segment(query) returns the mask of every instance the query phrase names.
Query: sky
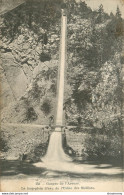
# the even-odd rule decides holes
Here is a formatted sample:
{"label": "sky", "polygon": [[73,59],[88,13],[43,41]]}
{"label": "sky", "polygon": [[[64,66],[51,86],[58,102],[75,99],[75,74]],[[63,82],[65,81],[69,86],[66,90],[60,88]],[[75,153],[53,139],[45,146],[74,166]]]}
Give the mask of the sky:
{"label": "sky", "polygon": [[[124,0],[82,0],[80,1],[85,1],[89,7],[90,7],[94,10],[98,9],[99,5],[102,4],[103,4],[105,12],[110,13],[112,11],[115,15],[116,11],[118,5],[121,11],[123,19],[124,17]],[[11,3],[12,5],[12,2],[22,2],[26,0],[3,0],[2,2],[7,5],[7,1],[8,2],[10,2],[8,5],[10,6]],[[3,7],[4,9],[4,6],[1,6],[0,11],[0,13]],[[75,1],[79,1],[81,0],[77,0]],[[1,3],[1,0],[0,1]]]}
{"label": "sky", "polygon": [[121,11],[122,16],[124,19],[124,0],[85,0],[86,4],[93,9],[93,10],[98,9],[99,5],[102,4],[104,8],[105,12],[109,13],[112,12],[113,12],[115,15],[116,11],[118,5]]}

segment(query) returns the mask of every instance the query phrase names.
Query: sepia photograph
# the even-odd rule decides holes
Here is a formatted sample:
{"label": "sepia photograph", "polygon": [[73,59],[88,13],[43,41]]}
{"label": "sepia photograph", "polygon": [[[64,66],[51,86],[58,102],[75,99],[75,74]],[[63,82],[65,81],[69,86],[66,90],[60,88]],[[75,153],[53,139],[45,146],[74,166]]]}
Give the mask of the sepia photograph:
{"label": "sepia photograph", "polygon": [[12,0],[0,0],[0,123],[1,127],[0,136],[0,192],[111,192],[123,192],[124,188],[123,171],[123,156],[124,148],[123,144],[124,132],[124,37],[124,0]]}

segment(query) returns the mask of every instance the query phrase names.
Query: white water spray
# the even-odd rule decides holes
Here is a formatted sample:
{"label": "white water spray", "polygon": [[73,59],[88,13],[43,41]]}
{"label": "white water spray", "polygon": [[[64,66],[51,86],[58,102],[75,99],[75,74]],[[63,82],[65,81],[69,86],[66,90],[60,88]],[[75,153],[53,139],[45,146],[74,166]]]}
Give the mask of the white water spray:
{"label": "white water spray", "polygon": [[52,133],[50,139],[48,149],[46,154],[45,157],[42,158],[42,161],[47,163],[55,161],[58,162],[63,162],[72,161],[70,157],[67,155],[65,153],[62,146],[62,136],[61,132],[57,131],[56,131]]}

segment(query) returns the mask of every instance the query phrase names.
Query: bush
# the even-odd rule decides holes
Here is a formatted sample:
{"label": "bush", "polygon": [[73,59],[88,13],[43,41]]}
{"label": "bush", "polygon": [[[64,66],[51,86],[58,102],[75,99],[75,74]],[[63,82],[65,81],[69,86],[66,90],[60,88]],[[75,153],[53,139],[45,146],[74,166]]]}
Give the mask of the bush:
{"label": "bush", "polygon": [[38,117],[36,113],[35,112],[34,108],[32,107],[28,107],[27,109],[26,116],[26,120],[31,122],[32,121],[38,120],[37,119]]}
{"label": "bush", "polygon": [[46,99],[46,101],[45,99],[42,105],[41,104],[41,109],[45,115],[46,115],[50,114],[51,110],[51,105],[50,100]]}
{"label": "bush", "polygon": [[[83,144],[83,148],[85,148],[85,153],[89,154],[88,155],[88,159],[101,160],[99,159],[108,158],[117,158],[115,159],[121,158],[122,154],[122,141],[121,137],[117,135],[111,136],[103,135],[99,134],[95,135],[91,134],[88,134],[86,138],[84,143]],[[83,154],[84,150],[83,152],[82,150],[82,156]]]}
{"label": "bush", "polygon": [[7,152],[9,148],[7,144],[7,141],[1,136],[5,136],[4,135],[0,135],[0,151],[5,152]]}
{"label": "bush", "polygon": [[26,153],[25,158],[22,159],[22,160],[31,162],[32,163],[41,161],[41,157],[43,157],[46,153],[48,146],[48,140],[46,143],[42,143],[38,145],[35,149],[31,151],[27,154]]}
{"label": "bush", "polygon": [[51,60],[51,56],[47,53],[41,53],[40,56],[40,60],[41,62],[50,61]]}

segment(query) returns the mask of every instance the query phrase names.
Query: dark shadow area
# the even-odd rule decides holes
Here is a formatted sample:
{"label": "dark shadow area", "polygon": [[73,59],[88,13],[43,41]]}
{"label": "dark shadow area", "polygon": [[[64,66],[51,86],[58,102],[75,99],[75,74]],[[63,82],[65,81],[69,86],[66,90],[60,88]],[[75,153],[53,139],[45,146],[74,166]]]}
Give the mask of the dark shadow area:
{"label": "dark shadow area", "polygon": [[[120,179],[120,181],[123,177],[123,173],[117,174],[116,173],[108,174],[107,174],[106,170],[105,173],[101,172],[97,173],[86,173],[86,172],[82,174],[83,173],[71,173],[63,171],[54,171],[48,170],[45,168],[40,168],[36,167],[32,164],[31,163],[17,160],[1,160],[1,176],[17,176],[20,174],[24,174],[24,175],[29,177],[36,176],[42,178],[57,178],[68,177],[73,178],[92,179],[104,179],[102,180],[111,179]],[[97,169],[110,169],[115,167],[111,165],[109,167],[108,163],[101,167],[100,164],[104,165],[103,161],[102,163],[98,162],[92,162],[84,161],[86,162],[82,162],[82,166],[84,163],[84,165],[88,164],[91,165],[95,165],[97,166],[93,169],[99,170]],[[77,161],[76,164],[78,164]],[[79,162],[80,163],[81,165],[81,162]],[[120,168],[121,170],[121,167]]]}
{"label": "dark shadow area", "polygon": [[104,180],[110,180],[114,179],[121,180],[123,179],[123,173],[118,174],[114,173],[116,174],[99,173],[89,173],[83,172],[85,173],[79,173],[71,172],[71,173],[63,171],[56,171],[46,170],[48,171],[43,171],[45,172],[38,177],[43,178],[67,178],[65,177],[70,178],[75,178],[86,179],[90,180],[88,179],[92,179],[99,180],[97,179]]}
{"label": "dark shadow area", "polygon": [[[97,160],[92,160],[94,159],[88,160],[83,160],[83,156],[81,160],[80,157],[78,160],[78,157],[76,157],[73,162],[77,163],[78,164],[85,164],[94,165],[98,166],[102,164],[103,165],[104,163],[106,169],[108,167],[105,165],[109,165],[108,168],[113,167],[114,168],[115,167],[119,167],[117,168],[123,169],[123,161],[119,159],[111,158],[112,159],[108,158]],[[103,166],[102,168],[104,168]]]}
{"label": "dark shadow area", "polygon": [[39,168],[38,168],[32,165],[31,163],[17,160],[1,160],[0,167],[1,171],[0,172],[1,172],[1,176],[12,176],[20,174],[30,175],[31,176],[35,175],[39,175],[43,173],[46,169],[42,168],[43,169]]}

